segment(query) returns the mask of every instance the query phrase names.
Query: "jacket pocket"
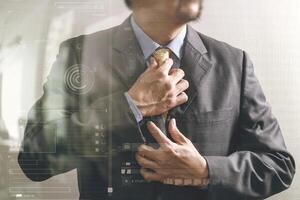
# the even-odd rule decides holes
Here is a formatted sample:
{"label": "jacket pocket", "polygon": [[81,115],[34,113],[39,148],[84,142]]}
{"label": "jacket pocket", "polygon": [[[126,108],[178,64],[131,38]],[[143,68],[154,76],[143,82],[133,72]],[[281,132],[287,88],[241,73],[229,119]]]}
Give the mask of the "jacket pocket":
{"label": "jacket pocket", "polygon": [[222,156],[227,155],[230,151],[230,146],[235,129],[235,118],[236,114],[233,108],[223,109],[206,112],[197,112],[195,111],[187,113],[183,117],[180,129],[192,142],[196,148],[201,154],[206,155],[215,155]]}

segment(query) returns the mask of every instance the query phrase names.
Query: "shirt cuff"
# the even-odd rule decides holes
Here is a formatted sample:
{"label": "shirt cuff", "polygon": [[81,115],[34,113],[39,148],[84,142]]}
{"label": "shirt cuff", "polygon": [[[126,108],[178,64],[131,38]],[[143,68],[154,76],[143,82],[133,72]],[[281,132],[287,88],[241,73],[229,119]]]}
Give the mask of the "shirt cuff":
{"label": "shirt cuff", "polygon": [[140,123],[138,122],[142,121],[143,117],[142,113],[140,111],[133,101],[129,94],[127,93],[129,92],[125,92],[124,94],[130,107],[130,108],[134,115],[137,122]]}

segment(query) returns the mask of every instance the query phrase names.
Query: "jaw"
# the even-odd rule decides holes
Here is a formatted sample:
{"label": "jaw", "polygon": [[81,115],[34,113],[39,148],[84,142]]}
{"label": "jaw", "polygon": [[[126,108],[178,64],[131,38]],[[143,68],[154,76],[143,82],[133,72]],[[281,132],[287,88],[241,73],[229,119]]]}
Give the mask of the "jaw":
{"label": "jaw", "polygon": [[200,17],[202,5],[202,1],[200,0],[178,0],[178,4],[177,9],[176,16],[178,20],[181,20],[186,23],[197,19]]}

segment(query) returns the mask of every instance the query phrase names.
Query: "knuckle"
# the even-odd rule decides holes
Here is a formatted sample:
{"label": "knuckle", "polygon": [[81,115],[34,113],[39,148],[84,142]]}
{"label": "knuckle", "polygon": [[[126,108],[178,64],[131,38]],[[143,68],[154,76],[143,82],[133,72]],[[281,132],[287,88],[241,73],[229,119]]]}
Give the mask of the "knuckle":
{"label": "knuckle", "polygon": [[168,91],[170,91],[174,89],[174,88],[173,84],[169,81],[168,81],[166,82],[165,83],[165,89]]}
{"label": "knuckle", "polygon": [[164,81],[167,76],[166,75],[163,71],[159,70],[157,72],[157,77],[158,77],[160,81]]}
{"label": "knuckle", "polygon": [[168,72],[165,71],[163,67],[161,67],[158,69],[158,73],[163,77],[164,77],[168,76]]}
{"label": "knuckle", "polygon": [[137,148],[138,152],[142,152],[146,149],[145,148],[144,144],[143,143],[142,145],[138,146],[138,150]]}
{"label": "knuckle", "polygon": [[142,146],[141,145],[137,147],[139,148],[137,148],[138,152],[141,152],[142,150]]}
{"label": "knuckle", "polygon": [[171,108],[175,106],[176,104],[176,98],[172,97],[174,98],[171,98],[167,99],[167,108]]}
{"label": "knuckle", "polygon": [[173,90],[169,92],[168,93],[167,97],[170,98],[175,98],[176,96],[176,92]]}

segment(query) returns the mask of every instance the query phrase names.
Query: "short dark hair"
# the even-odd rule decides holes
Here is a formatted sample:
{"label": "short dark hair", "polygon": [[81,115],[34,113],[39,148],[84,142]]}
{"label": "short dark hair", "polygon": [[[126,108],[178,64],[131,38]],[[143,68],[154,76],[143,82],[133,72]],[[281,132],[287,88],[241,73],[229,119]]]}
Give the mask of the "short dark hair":
{"label": "short dark hair", "polygon": [[128,8],[132,8],[132,4],[131,0],[125,0],[125,4],[126,4]]}

